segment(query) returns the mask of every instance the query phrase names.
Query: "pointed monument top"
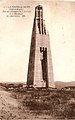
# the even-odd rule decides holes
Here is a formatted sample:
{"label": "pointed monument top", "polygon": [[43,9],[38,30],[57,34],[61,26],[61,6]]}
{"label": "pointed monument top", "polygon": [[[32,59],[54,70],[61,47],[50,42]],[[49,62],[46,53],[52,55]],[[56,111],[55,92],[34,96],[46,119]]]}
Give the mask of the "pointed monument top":
{"label": "pointed monument top", "polygon": [[34,8],[36,9],[39,8],[37,9],[42,9],[43,8],[42,5],[38,5]]}

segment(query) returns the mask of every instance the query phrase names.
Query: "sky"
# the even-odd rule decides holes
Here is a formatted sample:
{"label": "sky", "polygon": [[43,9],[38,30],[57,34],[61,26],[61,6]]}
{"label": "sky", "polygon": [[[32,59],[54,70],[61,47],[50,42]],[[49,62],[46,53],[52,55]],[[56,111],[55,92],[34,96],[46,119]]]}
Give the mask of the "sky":
{"label": "sky", "polygon": [[[0,82],[26,82],[27,80],[27,76],[29,57],[30,47],[31,39],[33,24],[35,9],[36,6],[40,4],[41,5],[43,6],[43,11],[45,23],[46,27],[49,32],[50,41],[52,56],[53,67],[54,77],[54,81],[62,81],[66,82],[71,81],[75,81],[75,2],[63,1],[43,1],[45,0],[39,1],[29,1],[19,0],[21,1],[15,0],[1,0],[0,3]],[[30,6],[27,8],[25,8],[25,11],[29,11],[30,12],[25,12],[25,17],[6,17],[8,13],[2,11],[8,7],[9,6]]]}

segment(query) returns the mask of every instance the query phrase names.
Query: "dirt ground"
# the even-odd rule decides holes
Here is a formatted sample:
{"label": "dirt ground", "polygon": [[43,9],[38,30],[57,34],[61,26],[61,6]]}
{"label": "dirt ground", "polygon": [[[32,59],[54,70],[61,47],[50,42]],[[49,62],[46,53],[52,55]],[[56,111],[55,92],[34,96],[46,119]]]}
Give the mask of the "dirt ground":
{"label": "dirt ground", "polygon": [[27,106],[24,106],[24,107],[20,105],[20,104],[18,100],[18,99],[13,98],[11,92],[8,92],[4,90],[1,88],[0,89],[0,120],[57,120],[55,119],[51,116],[42,114],[36,114],[28,109]]}

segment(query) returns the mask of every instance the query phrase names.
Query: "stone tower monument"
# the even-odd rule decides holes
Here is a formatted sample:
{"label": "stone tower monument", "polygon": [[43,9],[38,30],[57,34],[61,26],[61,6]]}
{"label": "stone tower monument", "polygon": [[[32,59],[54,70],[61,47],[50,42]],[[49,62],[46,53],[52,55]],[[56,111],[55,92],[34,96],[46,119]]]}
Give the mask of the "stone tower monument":
{"label": "stone tower monument", "polygon": [[49,35],[46,29],[45,24],[43,18],[43,7],[39,5],[35,7],[35,14],[33,28],[31,42],[30,54],[29,61],[28,69],[27,82],[28,87],[31,86],[40,87],[44,87],[48,88],[49,87],[53,87],[54,89],[55,85],[54,86],[53,70],[52,62],[51,51],[50,46]]}

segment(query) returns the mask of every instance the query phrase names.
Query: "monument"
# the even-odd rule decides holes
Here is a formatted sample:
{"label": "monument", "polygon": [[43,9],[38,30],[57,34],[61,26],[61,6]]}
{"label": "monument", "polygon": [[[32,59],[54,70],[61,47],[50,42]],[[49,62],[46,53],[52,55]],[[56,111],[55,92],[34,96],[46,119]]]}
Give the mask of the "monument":
{"label": "monument", "polygon": [[35,7],[35,15],[34,20],[32,33],[31,44],[30,51],[29,62],[28,69],[27,82],[28,88],[29,86],[40,87],[44,87],[48,88],[49,87],[53,87],[53,88],[55,87],[54,80],[53,70],[52,61],[51,51],[50,44],[49,35],[46,29],[45,25],[45,21],[43,19],[43,7],[40,5],[39,5]]}

